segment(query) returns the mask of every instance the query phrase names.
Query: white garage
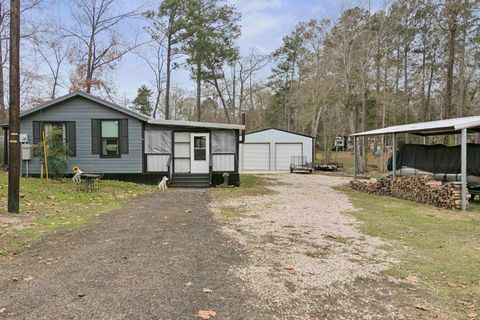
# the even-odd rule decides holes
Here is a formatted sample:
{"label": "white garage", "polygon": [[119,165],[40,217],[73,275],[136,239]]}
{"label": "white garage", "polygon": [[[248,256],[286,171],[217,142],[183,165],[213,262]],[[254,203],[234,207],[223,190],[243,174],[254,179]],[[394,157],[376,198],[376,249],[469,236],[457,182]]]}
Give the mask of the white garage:
{"label": "white garage", "polygon": [[247,143],[243,145],[243,157],[242,162],[244,170],[248,171],[251,170],[270,170],[270,144],[266,143]]}
{"label": "white garage", "polygon": [[315,138],[310,136],[296,133],[274,128],[270,128],[246,134],[244,143],[240,145],[240,170],[245,171],[262,171],[289,170],[292,155],[293,156],[304,156],[306,161],[310,162],[314,161],[315,147]]}

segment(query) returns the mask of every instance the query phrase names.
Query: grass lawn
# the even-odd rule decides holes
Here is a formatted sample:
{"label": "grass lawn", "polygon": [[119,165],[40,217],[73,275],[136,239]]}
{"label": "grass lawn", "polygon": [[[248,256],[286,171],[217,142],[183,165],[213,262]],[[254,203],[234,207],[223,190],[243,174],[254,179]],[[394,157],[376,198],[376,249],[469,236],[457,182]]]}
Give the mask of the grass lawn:
{"label": "grass lawn", "polygon": [[[0,217],[4,220],[0,224],[0,256],[4,256],[17,253],[29,246],[36,241],[43,235],[62,228],[72,228],[86,223],[99,215],[121,207],[124,202],[140,194],[153,190],[152,186],[116,181],[105,180],[101,182],[100,190],[95,192],[85,192],[77,191],[75,185],[69,178],[62,181],[50,180],[47,186],[44,180],[33,178],[21,178],[20,187],[20,214],[16,215],[7,214],[7,176],[6,172],[0,172]],[[4,222],[13,218],[16,223],[9,224]]]}
{"label": "grass lawn", "polygon": [[366,233],[383,239],[392,240],[396,249],[393,254],[398,255],[400,263],[387,272],[393,275],[402,278],[413,275],[418,278],[418,290],[427,290],[441,299],[453,318],[458,319],[475,318],[480,315],[480,203],[472,204],[472,210],[466,213],[459,211],[448,211],[408,201],[396,199],[390,197],[371,195],[352,190],[347,187],[338,188],[349,195],[357,211],[352,214],[360,220],[362,230]]}

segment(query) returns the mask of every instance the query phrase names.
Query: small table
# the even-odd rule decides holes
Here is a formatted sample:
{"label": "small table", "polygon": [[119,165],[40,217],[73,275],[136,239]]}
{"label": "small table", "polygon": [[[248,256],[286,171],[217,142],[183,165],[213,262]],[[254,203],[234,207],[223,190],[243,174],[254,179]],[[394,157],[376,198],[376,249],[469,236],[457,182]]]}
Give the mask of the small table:
{"label": "small table", "polygon": [[81,175],[81,181],[79,185],[79,188],[83,191],[93,191],[97,189],[98,189],[98,184],[102,176],[101,174],[83,173]]}

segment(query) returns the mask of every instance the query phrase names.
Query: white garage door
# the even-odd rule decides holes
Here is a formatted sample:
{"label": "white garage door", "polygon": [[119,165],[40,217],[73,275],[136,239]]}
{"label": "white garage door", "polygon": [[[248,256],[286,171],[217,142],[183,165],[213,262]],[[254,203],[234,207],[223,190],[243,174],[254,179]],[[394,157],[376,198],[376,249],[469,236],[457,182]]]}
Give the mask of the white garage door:
{"label": "white garage door", "polygon": [[275,170],[289,170],[292,156],[302,156],[302,143],[276,143],[275,153],[276,165]]}
{"label": "white garage door", "polygon": [[270,170],[270,143],[243,143],[243,149],[242,156],[243,170],[247,171],[250,170]]}

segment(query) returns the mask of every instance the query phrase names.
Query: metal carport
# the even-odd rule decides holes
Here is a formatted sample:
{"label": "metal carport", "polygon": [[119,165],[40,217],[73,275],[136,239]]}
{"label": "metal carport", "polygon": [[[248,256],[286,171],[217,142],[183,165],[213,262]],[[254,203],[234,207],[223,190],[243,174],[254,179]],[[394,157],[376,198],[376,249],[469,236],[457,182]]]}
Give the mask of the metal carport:
{"label": "metal carport", "polygon": [[422,136],[426,136],[452,134],[461,134],[461,168],[462,202],[462,210],[466,210],[467,204],[466,194],[467,192],[467,134],[470,133],[480,132],[480,116],[472,116],[470,117],[465,117],[434,121],[409,124],[394,126],[352,134],[350,136],[354,138],[354,179],[357,179],[357,138],[367,136],[383,135],[392,134],[392,172],[394,179],[396,176],[396,146],[397,142],[396,135],[400,133],[407,133]]}

